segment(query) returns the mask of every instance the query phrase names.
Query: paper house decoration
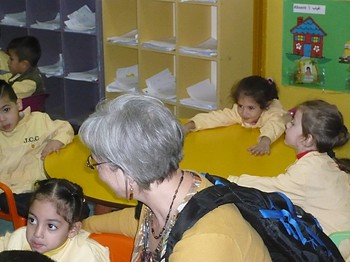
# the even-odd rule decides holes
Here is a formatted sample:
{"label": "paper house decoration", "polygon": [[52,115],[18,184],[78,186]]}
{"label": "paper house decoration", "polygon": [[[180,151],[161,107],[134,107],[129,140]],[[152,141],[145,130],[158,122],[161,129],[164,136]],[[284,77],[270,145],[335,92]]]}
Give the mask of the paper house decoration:
{"label": "paper house decoration", "polygon": [[323,46],[324,36],[327,35],[317,23],[310,17],[307,17],[304,21],[302,17],[298,17],[296,26],[290,29],[290,31],[293,35],[293,54],[298,55],[302,57],[321,58],[323,57]]}

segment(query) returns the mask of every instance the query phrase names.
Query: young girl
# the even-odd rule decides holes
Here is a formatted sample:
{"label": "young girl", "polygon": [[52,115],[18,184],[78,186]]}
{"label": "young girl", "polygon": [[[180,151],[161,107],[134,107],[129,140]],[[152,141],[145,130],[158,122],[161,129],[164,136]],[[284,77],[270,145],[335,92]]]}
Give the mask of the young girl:
{"label": "young girl", "polygon": [[342,114],[338,111],[337,107],[321,100],[316,100],[312,101],[307,101],[297,106],[293,121],[288,124],[286,132],[285,143],[295,149],[297,156],[296,162],[287,168],[285,174],[281,174],[275,177],[265,177],[245,175],[238,177],[230,176],[229,180],[243,186],[253,187],[268,192],[279,191],[285,193],[294,203],[313,215],[318,219],[326,234],[328,234],[339,231],[350,231],[350,177],[348,173],[344,172],[350,170],[345,168],[348,163],[345,159],[338,163],[338,159],[330,157],[333,148],[346,144],[349,139],[349,133],[344,123]]}
{"label": "young girl", "polygon": [[233,109],[226,108],[222,110],[198,114],[183,126],[186,132],[239,124],[247,128],[260,128],[260,134],[257,144],[247,149],[253,155],[262,155],[270,153],[270,145],[284,133],[286,124],[290,121],[290,114],[284,110],[278,98],[278,93],[276,85],[272,79],[268,79],[258,76],[249,76],[241,80],[238,85],[233,87],[231,91],[231,96],[234,101]]}
{"label": "young girl", "polygon": [[48,179],[37,182],[37,187],[33,194],[30,204],[27,226],[19,229],[0,238],[0,252],[4,250],[32,250],[44,254],[58,262],[68,261],[71,262],[98,262],[109,261],[109,254],[108,249],[91,239],[89,239],[89,233],[80,229],[84,199],[82,188],[78,185],[70,182],[64,179]]}

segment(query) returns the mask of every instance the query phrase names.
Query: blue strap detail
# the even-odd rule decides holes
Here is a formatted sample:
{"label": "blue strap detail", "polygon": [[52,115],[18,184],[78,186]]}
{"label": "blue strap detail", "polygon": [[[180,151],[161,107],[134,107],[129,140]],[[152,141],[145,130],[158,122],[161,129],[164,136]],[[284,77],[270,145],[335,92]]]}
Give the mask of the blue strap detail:
{"label": "blue strap detail", "polygon": [[288,210],[294,215],[295,215],[295,211],[294,206],[290,199],[283,193],[281,192],[277,192],[277,194],[278,194],[283,198],[286,203],[288,207]]}
{"label": "blue strap detail", "polygon": [[303,235],[296,220],[293,217],[290,212],[284,209],[280,210],[270,210],[262,209],[258,211],[261,213],[261,214],[263,218],[275,219],[279,219],[279,220],[283,225],[289,235],[291,235],[297,240],[301,241],[304,246],[307,241],[307,240]]}
{"label": "blue strap detail", "polygon": [[[290,199],[286,197],[283,193],[278,192],[281,197],[286,201],[289,211],[284,209],[280,210],[276,210],[275,208],[272,210],[267,209],[263,209],[259,210],[259,211],[263,218],[275,219],[279,219],[279,220],[283,225],[289,235],[292,235],[295,239],[300,241],[304,245],[309,242],[315,250],[320,246],[324,247],[327,251],[328,256],[331,256],[331,252],[326,246],[320,238],[313,232],[310,229],[303,220],[298,217],[295,213],[294,207]],[[300,227],[304,228],[307,233],[309,234],[309,238],[304,237],[300,228]],[[317,226],[319,225],[318,220],[314,218]],[[273,202],[269,199],[272,206],[273,206]]]}

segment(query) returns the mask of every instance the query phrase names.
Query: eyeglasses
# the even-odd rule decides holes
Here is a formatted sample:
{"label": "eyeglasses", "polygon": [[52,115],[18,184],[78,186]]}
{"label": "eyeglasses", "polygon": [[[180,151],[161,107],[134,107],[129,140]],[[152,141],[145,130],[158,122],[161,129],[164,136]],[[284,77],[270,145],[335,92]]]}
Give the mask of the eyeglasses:
{"label": "eyeglasses", "polygon": [[87,163],[86,163],[88,168],[92,169],[92,170],[96,168],[94,167],[104,164],[109,163],[111,162],[105,162],[97,163],[93,158],[91,154],[90,154],[87,159]]}

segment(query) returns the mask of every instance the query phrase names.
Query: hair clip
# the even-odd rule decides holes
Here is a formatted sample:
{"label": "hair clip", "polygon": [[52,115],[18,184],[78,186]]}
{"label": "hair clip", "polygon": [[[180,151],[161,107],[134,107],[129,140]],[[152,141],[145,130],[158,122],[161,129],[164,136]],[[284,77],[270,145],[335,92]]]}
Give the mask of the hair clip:
{"label": "hair clip", "polygon": [[270,85],[274,83],[272,82],[274,82],[272,78],[269,77],[265,79],[269,82]]}

